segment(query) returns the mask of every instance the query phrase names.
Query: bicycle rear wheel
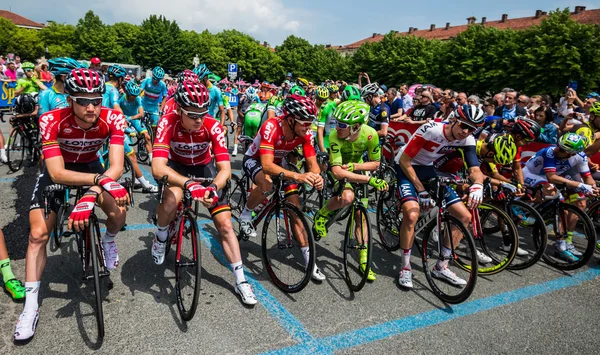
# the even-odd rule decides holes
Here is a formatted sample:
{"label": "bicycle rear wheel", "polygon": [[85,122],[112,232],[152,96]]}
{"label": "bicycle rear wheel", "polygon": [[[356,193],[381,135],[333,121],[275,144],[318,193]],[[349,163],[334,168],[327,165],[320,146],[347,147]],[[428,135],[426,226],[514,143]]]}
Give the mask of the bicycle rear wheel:
{"label": "bicycle rear wheel", "polygon": [[244,177],[240,178],[239,176],[232,174],[227,191],[229,203],[231,209],[231,213],[234,223],[232,223],[236,235],[240,240],[239,221],[239,217],[243,210],[246,204],[247,196],[247,191],[246,180]]}
{"label": "bicycle rear wheel", "polygon": [[89,262],[92,266],[92,274],[93,278],[95,295],[96,317],[98,332],[98,338],[102,339],[105,333],[102,300],[102,291],[100,287],[100,270],[104,267],[103,262],[103,258],[101,258],[101,247],[100,232],[97,217],[92,214],[89,219],[89,226],[86,230],[86,240],[83,242],[87,244],[86,252],[89,253]]}
{"label": "bicycle rear wheel", "polygon": [[[262,235],[262,258],[264,267],[276,287],[287,293],[293,293],[301,291],[309,282],[315,262],[315,248],[311,230],[303,213],[295,206],[286,202],[279,202],[269,212],[264,220]],[[300,240],[304,241],[306,247],[308,247],[309,259],[306,264],[301,247]]]}
{"label": "bicycle rear wheel", "polygon": [[[56,251],[60,247],[62,240],[67,221],[70,213],[69,208],[68,200],[60,205],[57,213],[56,214],[56,218],[53,230],[53,242],[51,246],[51,251]],[[68,199],[66,196],[65,199]]]}
{"label": "bicycle rear wheel", "polygon": [[372,245],[372,238],[367,209],[361,204],[357,204],[352,210],[349,216],[344,239],[344,270],[346,283],[351,291],[356,292],[360,291],[365,285],[371,267]]}
{"label": "bicycle rear wheel", "polygon": [[136,143],[137,147],[136,153],[137,159],[140,163],[145,163],[148,161],[150,152],[147,151],[146,144],[146,140],[143,135],[138,135],[137,144]]}
{"label": "bicycle rear wheel", "polygon": [[9,137],[7,151],[8,166],[11,171],[15,172],[21,169],[25,156],[25,152],[27,149],[27,139],[24,134],[19,128],[15,128],[11,133]]}
{"label": "bicycle rear wheel", "polygon": [[[519,241],[516,228],[510,217],[501,209],[491,204],[483,203],[478,207],[479,217],[479,221],[483,230],[493,230],[497,232],[493,233],[485,233],[479,238],[476,241],[483,253],[492,259],[491,263],[485,265],[479,264],[478,273],[481,275],[493,275],[498,273],[507,268],[515,258],[519,244]],[[503,250],[505,244],[508,251]]]}
{"label": "bicycle rear wheel", "polygon": [[[595,202],[589,205],[587,210],[586,213],[590,218],[592,222],[597,236],[598,232],[597,233],[599,227],[600,229],[600,200],[596,200]],[[600,253],[600,242],[597,241],[596,246],[596,251]]]}
{"label": "bicycle rear wheel", "polygon": [[187,322],[192,319],[196,311],[199,297],[201,280],[201,247],[199,241],[199,233],[195,218],[190,211],[186,211],[183,215],[177,232],[179,236],[177,243],[175,269],[177,306],[182,319]]}
{"label": "bicycle rear wheel", "polygon": [[505,209],[506,213],[511,217],[516,227],[519,240],[518,248],[526,252],[528,255],[521,255],[517,254],[508,268],[512,270],[523,270],[537,263],[542,256],[546,248],[548,235],[543,218],[537,210],[523,201],[513,200],[506,204]]}
{"label": "bicycle rear wheel", "polygon": [[400,203],[395,193],[389,198],[385,198],[381,195],[377,204],[376,215],[377,227],[380,243],[385,249],[391,252],[398,250],[400,247],[400,237],[399,233],[400,229],[402,212]]}
{"label": "bicycle rear wheel", "polygon": [[[445,302],[453,304],[461,303],[468,299],[474,289],[477,279],[477,272],[478,264],[475,249],[475,243],[472,234],[465,227],[460,220],[453,216],[448,214],[442,214],[440,230],[439,235],[433,231],[437,227],[435,223],[430,223],[426,228],[423,234],[422,247],[422,257],[423,269],[426,275],[427,280],[432,289],[433,293],[440,299]],[[447,268],[459,278],[464,281],[464,285],[456,285],[441,277],[435,264],[439,260],[444,260],[448,262]],[[450,244],[451,254],[449,257],[444,257],[441,252],[441,246],[445,244]],[[463,238],[457,245],[454,241],[459,237]],[[428,264],[430,258],[433,265]],[[453,233],[456,238],[451,238]],[[439,238],[439,243],[435,238]]]}
{"label": "bicycle rear wheel", "polygon": [[[546,263],[560,270],[575,270],[585,265],[593,255],[596,242],[596,233],[592,222],[588,216],[580,209],[573,205],[560,202],[557,208],[557,216],[553,216],[553,220],[546,223],[548,230],[548,235],[549,241],[547,244],[544,255],[542,257]],[[573,254],[578,252],[577,261],[571,262],[561,259],[557,249],[557,236],[571,238],[574,249]],[[572,225],[568,225],[566,231],[563,225],[557,226],[556,220],[562,221],[563,217],[568,221],[571,217]],[[567,231],[573,234],[568,236]]]}

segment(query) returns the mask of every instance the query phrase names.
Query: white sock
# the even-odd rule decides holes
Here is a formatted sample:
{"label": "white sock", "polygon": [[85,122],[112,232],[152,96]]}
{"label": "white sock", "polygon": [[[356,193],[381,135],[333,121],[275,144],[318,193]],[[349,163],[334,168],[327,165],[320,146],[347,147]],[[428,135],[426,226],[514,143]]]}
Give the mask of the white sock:
{"label": "white sock", "polygon": [[305,260],[305,265],[308,266],[309,262],[310,253],[308,245],[307,247],[301,247],[301,250]]}
{"label": "white sock", "polygon": [[238,144],[234,144],[234,150],[237,150],[238,148]]}
{"label": "white sock", "polygon": [[452,254],[452,250],[443,246],[442,247],[442,255],[447,259],[445,260],[438,260],[436,264],[437,269],[440,270],[441,270],[447,267],[449,259],[448,261],[448,259],[451,255]]}
{"label": "white sock", "polygon": [[249,219],[253,218],[252,217],[252,210],[247,208],[247,203],[243,210],[240,216],[240,218]]}
{"label": "white sock", "polygon": [[32,282],[25,282],[26,296],[24,310],[29,310],[33,311],[38,309],[38,298],[40,285],[40,281],[36,281]]}
{"label": "white sock", "polygon": [[108,232],[106,232],[102,238],[102,243],[109,243],[114,242],[114,237],[115,239],[116,234],[112,234]]}
{"label": "white sock", "polygon": [[411,270],[410,258],[411,254],[411,249],[406,249],[408,250],[403,250],[403,253],[401,257],[402,261],[402,269],[405,270]]}
{"label": "white sock", "polygon": [[151,185],[145,178],[145,176],[144,178],[143,176],[138,178],[139,182],[144,188],[148,188],[152,186]]}
{"label": "white sock", "polygon": [[149,153],[149,159],[151,162],[152,158],[152,153]]}
{"label": "white sock", "polygon": [[565,251],[566,249],[566,241],[564,240],[561,240],[557,241],[557,247],[559,251]]}
{"label": "white sock", "polygon": [[157,225],[157,229],[156,236],[159,241],[165,243],[168,237],[168,230],[169,226],[168,225],[164,227],[158,226]]}
{"label": "white sock", "polygon": [[242,261],[241,261],[234,263],[230,264],[231,267],[233,272],[236,279],[236,284],[239,284],[246,281],[245,275],[244,274],[244,270]]}

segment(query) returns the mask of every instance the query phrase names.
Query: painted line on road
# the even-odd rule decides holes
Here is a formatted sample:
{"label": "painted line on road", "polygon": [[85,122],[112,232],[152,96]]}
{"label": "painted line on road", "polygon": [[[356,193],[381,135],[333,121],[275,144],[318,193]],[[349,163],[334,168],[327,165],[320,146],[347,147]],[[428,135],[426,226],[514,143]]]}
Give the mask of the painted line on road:
{"label": "painted line on road", "polygon": [[11,183],[16,181],[16,178],[0,178],[0,183]]}
{"label": "painted line on road", "polygon": [[[250,274],[246,272],[245,275],[247,280],[251,285],[256,295],[260,305],[264,307],[294,339],[302,343],[308,343],[312,342],[314,338],[310,334],[303,324],[290,313],[263,285]],[[202,243],[211,250],[220,263],[229,268],[229,262],[226,258],[221,245],[201,227],[200,231]]]}
{"label": "painted line on road", "polygon": [[544,294],[579,285],[600,276],[600,267],[596,266],[590,269],[568,276],[561,277],[553,280],[476,300],[453,306],[429,311],[387,322],[334,335],[321,338],[315,338],[311,341],[298,344],[293,346],[272,351],[264,354],[309,354],[338,351],[362,345],[412,331],[418,330],[460,318],[530,299]]}
{"label": "painted line on road", "polygon": [[[134,224],[132,225],[128,225],[125,227],[125,231],[136,231],[148,229],[154,229],[157,227],[153,224]],[[205,220],[198,220],[197,222],[199,226],[202,226],[207,224],[212,223],[212,219],[209,219]],[[106,228],[101,228],[100,230],[103,234],[106,230]]]}

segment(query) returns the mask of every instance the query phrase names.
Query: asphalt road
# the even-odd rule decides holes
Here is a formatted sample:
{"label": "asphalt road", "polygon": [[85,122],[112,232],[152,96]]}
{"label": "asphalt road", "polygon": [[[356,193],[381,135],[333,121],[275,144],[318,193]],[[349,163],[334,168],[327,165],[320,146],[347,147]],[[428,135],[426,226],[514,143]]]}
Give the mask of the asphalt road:
{"label": "asphalt road", "polygon": [[[112,289],[105,288],[104,310],[106,333],[103,343],[96,342],[93,309],[93,285],[81,281],[80,263],[72,239],[55,252],[50,252],[40,291],[41,304],[39,325],[34,339],[24,347],[12,344],[13,327],[23,307],[0,295],[0,351],[11,354],[54,353],[113,353],[251,354],[268,352],[281,354],[376,353],[420,354],[424,353],[497,354],[529,353],[550,354],[562,353],[585,354],[598,353],[600,344],[598,294],[600,287],[600,269],[594,256],[588,267],[567,273],[550,268],[541,262],[529,269],[517,272],[507,271],[488,277],[480,277],[472,297],[463,304],[450,306],[438,300],[430,291],[417,256],[413,256],[415,268],[414,291],[403,291],[396,285],[401,255],[388,253],[375,242],[372,267],[379,277],[360,292],[351,294],[343,280],[342,241],[339,229],[318,243],[318,262],[328,279],[320,284],[312,282],[299,294],[283,294],[271,283],[262,265],[259,239],[242,242],[242,255],[247,274],[260,302],[255,308],[249,308],[242,305],[232,286],[234,279],[218,242],[213,237],[216,230],[205,214],[200,218],[202,230],[202,291],[198,310],[193,321],[182,323],[175,304],[172,253],[161,267],[154,264],[149,251],[154,231],[150,218],[157,203],[154,195],[136,193],[136,207],[129,210],[127,219],[128,229],[117,236],[121,266],[111,274]],[[28,231],[27,211],[36,175],[34,166],[16,174],[8,174],[8,167],[1,165],[0,170],[0,222],[5,234],[15,274],[23,280]],[[234,159],[234,169],[239,171],[241,156]],[[4,133],[8,132],[6,125],[0,125]]]}

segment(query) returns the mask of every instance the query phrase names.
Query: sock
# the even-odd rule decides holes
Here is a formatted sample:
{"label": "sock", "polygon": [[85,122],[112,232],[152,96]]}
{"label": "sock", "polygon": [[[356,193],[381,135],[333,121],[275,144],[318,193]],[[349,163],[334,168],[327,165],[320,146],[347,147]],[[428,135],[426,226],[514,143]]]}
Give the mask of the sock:
{"label": "sock", "polygon": [[301,247],[301,250],[305,260],[305,264],[306,266],[310,263],[309,262],[310,253],[308,245],[307,247]]}
{"label": "sock", "polygon": [[109,243],[114,242],[114,237],[115,239],[116,234],[112,234],[107,231],[102,238],[102,243]]}
{"label": "sock", "polygon": [[326,217],[329,217],[333,211],[330,211],[327,207],[327,203],[325,203],[323,207],[319,210],[318,214],[320,214]]}
{"label": "sock", "polygon": [[440,270],[447,268],[448,262],[449,262],[448,258],[451,256],[452,252],[452,250],[444,246],[442,246],[442,255],[447,259],[445,260],[438,260],[436,264],[437,269]]}
{"label": "sock", "polygon": [[243,282],[246,282],[246,278],[245,278],[243,266],[242,261],[241,261],[231,264],[230,265],[236,279],[236,284],[239,284]]}
{"label": "sock", "polygon": [[38,297],[40,285],[40,281],[36,281],[32,282],[25,282],[26,296],[24,310],[29,310],[33,311],[38,309]]}
{"label": "sock", "polygon": [[138,184],[140,183],[140,181],[136,176],[135,180],[136,181],[133,183]]}
{"label": "sock", "polygon": [[149,159],[151,162],[152,158],[152,153],[149,153]]}
{"label": "sock", "polygon": [[6,258],[8,259],[0,260],[0,270],[3,276],[3,280],[5,284],[8,280],[14,279],[15,277],[11,269],[10,262],[10,258]]}
{"label": "sock", "polygon": [[234,150],[237,150],[238,148],[238,144],[234,144]]}
{"label": "sock", "polygon": [[246,203],[246,205],[243,210],[240,216],[240,218],[249,219],[253,218],[252,217],[252,211],[254,210],[249,209]]}
{"label": "sock", "polygon": [[565,251],[566,249],[566,241],[564,240],[558,240],[556,244],[559,251]]}
{"label": "sock", "polygon": [[168,235],[168,231],[169,225],[162,227],[161,226],[157,226],[157,229],[156,236],[159,241],[163,243],[167,241]]}
{"label": "sock", "polygon": [[0,149],[0,155],[6,155],[6,149]]}
{"label": "sock", "polygon": [[402,260],[402,269],[407,270],[411,270],[410,258],[411,254],[411,249],[403,249]]}
{"label": "sock", "polygon": [[152,186],[151,185],[145,178],[145,176],[144,178],[143,176],[138,178],[139,182],[144,188],[148,188]]}
{"label": "sock", "polygon": [[359,252],[359,259],[360,264],[363,264],[367,262],[368,256],[368,249],[360,249]]}
{"label": "sock", "polygon": [[573,237],[573,233],[574,232],[571,231],[567,232],[567,237],[565,238],[565,242],[568,244],[572,244]]}

